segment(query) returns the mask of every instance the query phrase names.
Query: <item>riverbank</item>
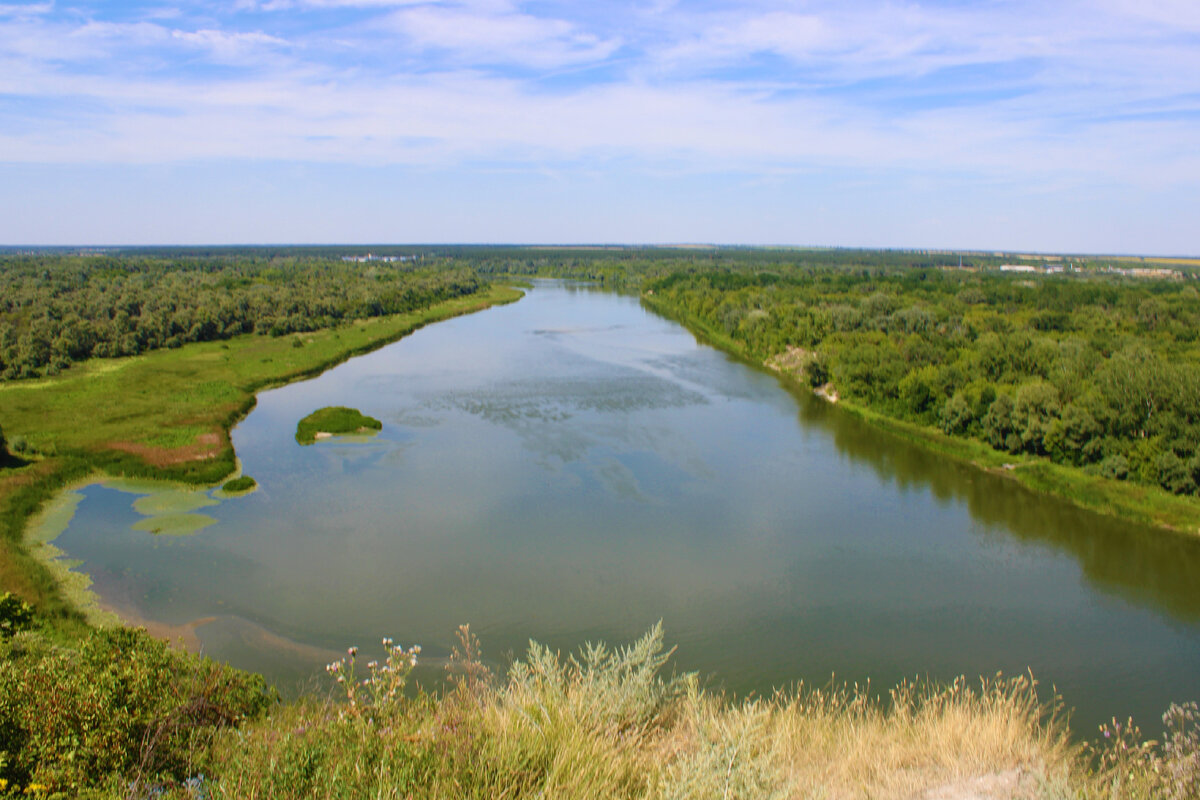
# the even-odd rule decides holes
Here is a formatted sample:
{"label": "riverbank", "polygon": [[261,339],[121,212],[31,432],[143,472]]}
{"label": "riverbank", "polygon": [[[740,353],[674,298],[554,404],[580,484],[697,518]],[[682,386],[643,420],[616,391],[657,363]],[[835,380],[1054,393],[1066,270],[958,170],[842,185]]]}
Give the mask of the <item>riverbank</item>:
{"label": "riverbank", "polygon": [[[1030,489],[1058,497],[1087,510],[1162,529],[1176,535],[1200,539],[1200,500],[1173,495],[1157,487],[1107,479],[1078,468],[1056,464],[1042,457],[1000,452],[979,441],[948,435],[936,429],[892,417],[842,397],[837,402],[838,408],[862,418],[881,430],[917,444],[941,455],[1015,481]],[[702,319],[677,308],[651,292],[642,295],[642,302],[653,311],[682,325],[700,340],[752,366],[775,374],[795,391],[814,392],[795,371],[775,368],[751,355],[742,344],[705,323]]]}
{"label": "riverbank", "polygon": [[389,344],[430,323],[516,301],[524,293],[508,286],[491,286],[487,291],[454,299],[417,312],[363,320],[320,331],[279,336],[246,335],[219,342],[197,343],[129,358],[87,361],[55,377],[0,385],[0,413],[6,436],[26,442],[21,464],[0,469],[0,585],[34,605],[42,619],[69,640],[87,630],[86,616],[76,607],[45,563],[28,552],[24,539],[28,521],[63,489],[94,474],[171,481],[194,486],[215,486],[238,470],[230,438],[230,429],[254,407],[256,392],[316,375],[351,358]]}

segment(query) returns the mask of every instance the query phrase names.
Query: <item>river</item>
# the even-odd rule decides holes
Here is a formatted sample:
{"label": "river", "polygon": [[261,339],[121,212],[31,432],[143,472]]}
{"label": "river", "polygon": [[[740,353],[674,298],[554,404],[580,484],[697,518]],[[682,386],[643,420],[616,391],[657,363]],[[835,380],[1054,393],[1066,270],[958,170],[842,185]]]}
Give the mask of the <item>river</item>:
{"label": "river", "polygon": [[[133,617],[192,627],[204,652],[295,687],[352,644],[369,656],[382,636],[423,645],[431,681],[459,623],[469,622],[495,665],[522,654],[530,637],[565,650],[590,640],[626,643],[662,619],[676,670],[698,670],[709,685],[741,693],[805,682],[870,681],[883,690],[903,677],[1012,674],[1030,671],[1075,709],[1073,726],[1085,736],[1107,717],[1132,715],[1152,734],[1169,701],[1200,698],[1200,543],[1092,514],[912,446],[696,341],[685,329],[642,308],[637,299],[564,283],[539,282],[521,302],[442,322],[307,381],[263,392],[255,409],[233,431],[234,446],[258,491],[218,502],[212,492],[166,497],[136,487],[88,486],[58,546],[92,578],[99,597]],[[300,446],[293,440],[298,419],[328,404],[353,406],[385,423],[378,436]],[[185,536],[151,533],[164,510],[196,531]]]}

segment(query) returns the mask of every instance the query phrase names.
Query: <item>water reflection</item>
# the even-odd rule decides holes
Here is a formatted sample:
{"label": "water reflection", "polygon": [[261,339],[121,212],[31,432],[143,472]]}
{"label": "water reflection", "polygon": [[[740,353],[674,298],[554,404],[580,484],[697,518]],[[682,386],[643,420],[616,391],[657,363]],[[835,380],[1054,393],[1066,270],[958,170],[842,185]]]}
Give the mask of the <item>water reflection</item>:
{"label": "water reflection", "polygon": [[974,520],[985,524],[989,536],[1012,536],[1024,542],[1051,547],[1075,557],[1090,583],[1103,591],[1169,614],[1184,623],[1200,622],[1200,592],[1195,579],[1200,573],[1200,541],[1093,513],[1032,491],[1014,481],[945,459],[900,437],[883,432],[851,414],[844,413],[822,401],[797,394],[802,422],[829,431],[839,452],[855,461],[869,464],[877,477],[905,491],[926,487],[942,502],[965,502]]}

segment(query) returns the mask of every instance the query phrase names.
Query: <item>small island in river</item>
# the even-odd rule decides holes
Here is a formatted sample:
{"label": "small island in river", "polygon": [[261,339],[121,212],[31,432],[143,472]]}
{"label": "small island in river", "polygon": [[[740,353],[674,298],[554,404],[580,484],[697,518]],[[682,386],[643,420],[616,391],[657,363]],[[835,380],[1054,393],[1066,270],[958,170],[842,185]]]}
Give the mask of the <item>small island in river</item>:
{"label": "small island in river", "polygon": [[340,406],[322,408],[315,411],[298,422],[295,440],[302,445],[312,444],[317,440],[337,435],[354,434],[369,434],[382,430],[382,421],[365,415],[358,410]]}
{"label": "small island in river", "polygon": [[257,483],[253,477],[243,475],[225,482],[221,487],[221,491],[229,495],[249,493],[257,488]]}

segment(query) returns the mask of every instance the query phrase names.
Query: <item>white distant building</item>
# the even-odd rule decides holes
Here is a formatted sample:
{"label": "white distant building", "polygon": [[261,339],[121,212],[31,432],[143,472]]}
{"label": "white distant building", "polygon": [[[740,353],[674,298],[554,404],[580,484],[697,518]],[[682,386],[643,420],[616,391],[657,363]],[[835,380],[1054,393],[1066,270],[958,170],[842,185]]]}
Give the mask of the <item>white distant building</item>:
{"label": "white distant building", "polygon": [[1038,271],[1038,268],[1032,265],[1016,264],[1004,264],[1000,266],[1000,271],[1005,272],[1030,273],[1034,273]]}
{"label": "white distant building", "polygon": [[412,260],[416,260],[416,256],[381,256],[369,253],[364,256],[341,256],[342,262],[359,263],[375,262],[375,261],[388,263],[401,262]]}

